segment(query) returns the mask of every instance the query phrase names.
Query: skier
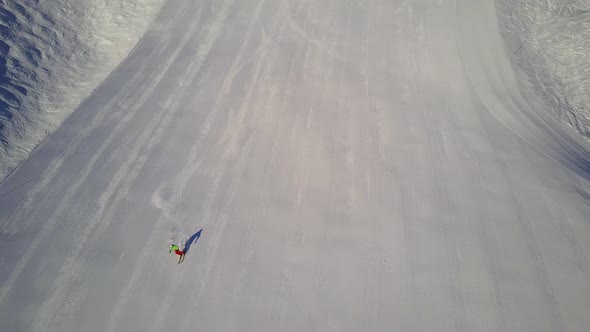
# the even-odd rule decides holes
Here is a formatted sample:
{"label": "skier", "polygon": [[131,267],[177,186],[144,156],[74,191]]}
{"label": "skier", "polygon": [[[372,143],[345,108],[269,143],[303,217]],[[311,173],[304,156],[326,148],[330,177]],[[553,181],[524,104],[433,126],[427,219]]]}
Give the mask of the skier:
{"label": "skier", "polygon": [[184,260],[185,252],[181,250],[180,249],[177,245],[173,244],[172,243],[169,247],[169,252],[170,254],[173,250],[179,257],[178,264],[179,264]]}

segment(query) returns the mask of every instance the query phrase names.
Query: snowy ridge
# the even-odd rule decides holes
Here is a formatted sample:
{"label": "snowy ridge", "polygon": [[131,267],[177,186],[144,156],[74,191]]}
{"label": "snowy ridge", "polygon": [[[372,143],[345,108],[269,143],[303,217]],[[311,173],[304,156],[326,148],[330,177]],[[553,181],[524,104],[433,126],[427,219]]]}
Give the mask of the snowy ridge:
{"label": "snowy ridge", "polygon": [[164,0],[106,1],[74,1],[62,0],[47,2],[27,0],[17,2],[0,0],[0,180],[22,160],[44,139],[53,132],[121,61],[137,43],[162,6]]}
{"label": "snowy ridge", "polygon": [[540,102],[532,102],[535,108],[544,112],[547,104],[550,108],[550,112],[565,122],[586,138],[590,137],[590,114],[588,109],[590,104],[590,61],[588,57],[590,50],[590,2],[577,0],[526,0],[520,1],[496,0],[501,31],[507,42],[509,55],[521,80],[526,85],[525,89],[536,99],[540,97]]}

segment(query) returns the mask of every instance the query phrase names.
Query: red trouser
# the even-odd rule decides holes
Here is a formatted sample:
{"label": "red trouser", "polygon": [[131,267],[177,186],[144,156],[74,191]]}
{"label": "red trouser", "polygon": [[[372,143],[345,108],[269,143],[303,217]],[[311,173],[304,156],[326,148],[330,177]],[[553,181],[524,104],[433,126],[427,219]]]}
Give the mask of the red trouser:
{"label": "red trouser", "polygon": [[175,252],[176,254],[181,256],[185,254],[185,252],[177,249],[176,251],[175,249]]}

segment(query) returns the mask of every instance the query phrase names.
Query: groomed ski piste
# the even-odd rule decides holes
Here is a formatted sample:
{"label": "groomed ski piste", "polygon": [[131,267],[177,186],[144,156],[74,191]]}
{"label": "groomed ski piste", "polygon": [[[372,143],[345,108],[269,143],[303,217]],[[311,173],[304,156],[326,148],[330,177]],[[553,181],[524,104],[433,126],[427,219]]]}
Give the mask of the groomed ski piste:
{"label": "groomed ski piste", "polygon": [[[507,21],[499,20],[495,0],[373,0],[178,0],[165,2],[138,43],[109,76],[0,185],[0,331],[587,331],[590,327],[589,142],[553,115],[544,99],[522,82],[515,58],[517,41],[505,41]],[[172,243],[187,251],[183,262],[168,248]]]}

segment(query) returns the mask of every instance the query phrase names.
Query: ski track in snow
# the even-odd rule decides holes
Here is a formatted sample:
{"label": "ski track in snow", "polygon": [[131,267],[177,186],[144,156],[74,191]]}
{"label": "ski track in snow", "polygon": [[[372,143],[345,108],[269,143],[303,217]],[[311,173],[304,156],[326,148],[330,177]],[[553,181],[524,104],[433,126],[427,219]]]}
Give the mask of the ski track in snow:
{"label": "ski track in snow", "polygon": [[[232,330],[307,331],[325,330],[482,331],[582,331],[589,325],[590,291],[590,207],[579,191],[586,186],[588,146],[562,132],[562,127],[532,111],[520,93],[497,24],[494,1],[442,0],[372,1],[253,0],[183,1],[169,2],[134,51],[79,109],[0,186],[0,263],[0,329],[11,331]],[[167,251],[169,239],[186,239],[202,228],[202,234],[180,265]]]}

